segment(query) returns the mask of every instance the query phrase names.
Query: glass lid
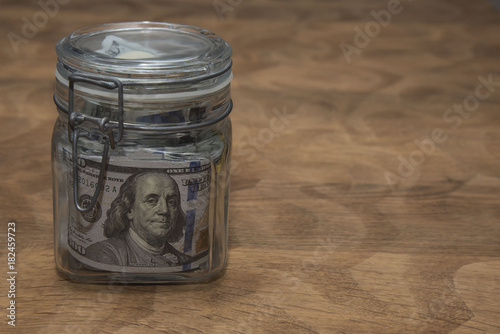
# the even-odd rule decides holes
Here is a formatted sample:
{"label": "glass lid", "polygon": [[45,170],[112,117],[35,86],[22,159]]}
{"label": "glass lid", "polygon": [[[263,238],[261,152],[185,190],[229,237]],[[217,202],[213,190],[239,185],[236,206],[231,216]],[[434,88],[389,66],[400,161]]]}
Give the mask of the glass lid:
{"label": "glass lid", "polygon": [[216,34],[204,29],[190,26],[166,23],[148,22],[127,22],[100,25],[81,29],[76,31],[63,39],[58,43],[56,49],[60,65],[70,74],[76,71],[107,75],[119,78],[132,79],[146,79],[164,82],[186,82],[203,80],[219,76],[230,70],[231,64],[231,47]]}

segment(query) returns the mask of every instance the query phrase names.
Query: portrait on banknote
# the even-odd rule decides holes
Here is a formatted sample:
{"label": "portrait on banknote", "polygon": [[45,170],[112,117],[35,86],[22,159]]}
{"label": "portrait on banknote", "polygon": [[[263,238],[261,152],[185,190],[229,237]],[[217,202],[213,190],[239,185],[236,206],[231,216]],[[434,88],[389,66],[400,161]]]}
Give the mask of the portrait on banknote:
{"label": "portrait on banknote", "polygon": [[[156,161],[138,164],[131,161],[110,161],[102,189],[102,197],[88,213],[82,213],[70,207],[70,219],[68,231],[68,244],[71,252],[81,262],[98,269],[127,271],[127,268],[146,272],[165,271],[182,271],[195,269],[207,264],[209,244],[209,223],[211,176],[211,165],[209,161],[197,160],[198,161],[180,162]],[[99,163],[91,159],[82,159],[78,179],[72,181],[72,186],[79,185],[81,205],[89,201],[97,182]]]}

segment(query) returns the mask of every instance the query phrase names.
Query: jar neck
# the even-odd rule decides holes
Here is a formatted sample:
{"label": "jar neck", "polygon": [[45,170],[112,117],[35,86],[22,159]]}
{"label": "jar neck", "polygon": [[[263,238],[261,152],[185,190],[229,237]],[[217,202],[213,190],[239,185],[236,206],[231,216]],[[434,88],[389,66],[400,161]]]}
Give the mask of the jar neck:
{"label": "jar neck", "polygon": [[[100,120],[105,119],[109,114],[114,112],[113,108],[110,107],[90,105],[95,108],[84,114],[85,120],[75,125],[70,118],[65,110],[58,108],[60,118],[63,125],[68,131],[68,140],[72,142],[75,129],[78,129],[81,136],[97,142],[104,142],[109,141],[110,136],[122,145],[134,145],[153,144],[160,141],[167,146],[173,145],[175,146],[203,141],[213,136],[218,133],[223,134],[231,124],[228,115],[233,107],[230,98],[228,103],[223,103],[215,110],[210,111],[211,115],[218,114],[216,117],[202,118],[203,114],[208,113],[207,111],[196,107],[188,108],[187,112],[192,116],[182,124],[178,122],[181,114],[178,108],[168,112],[174,113],[178,111],[178,117],[171,122],[166,121],[153,123],[150,118],[148,123],[141,124],[135,123],[124,123],[121,135],[117,126],[118,122],[110,123],[111,132],[107,131],[103,131]],[[156,113],[150,117],[156,117]]]}
{"label": "jar neck", "polygon": [[[177,147],[181,150],[184,145],[195,145],[214,138],[227,140],[231,132],[227,130],[231,128],[230,120],[228,117],[215,124],[194,130],[188,131],[171,132],[157,131],[134,131],[127,129],[124,130],[122,139],[116,145],[116,149],[127,147]],[[86,124],[77,126],[81,144],[89,141],[100,145],[109,142],[108,134],[102,132],[97,126],[90,124]],[[74,130],[68,131],[69,124],[66,118],[62,117],[60,123],[64,129],[62,135],[68,136],[67,140],[72,142],[74,138]],[[114,130],[114,137],[117,138],[117,132]]]}
{"label": "jar neck", "polygon": [[93,75],[83,72],[70,73],[58,65],[56,73],[56,88],[54,96],[55,102],[63,109],[74,110],[80,113],[98,117],[104,111],[110,119],[118,119],[117,111],[122,107],[124,111],[124,121],[132,123],[182,123],[192,121],[199,121],[198,116],[204,118],[217,117],[217,110],[230,102],[230,83],[233,75],[230,70],[223,75],[198,82],[186,82],[173,84],[157,83],[153,81],[126,81],[114,77],[98,75]]}

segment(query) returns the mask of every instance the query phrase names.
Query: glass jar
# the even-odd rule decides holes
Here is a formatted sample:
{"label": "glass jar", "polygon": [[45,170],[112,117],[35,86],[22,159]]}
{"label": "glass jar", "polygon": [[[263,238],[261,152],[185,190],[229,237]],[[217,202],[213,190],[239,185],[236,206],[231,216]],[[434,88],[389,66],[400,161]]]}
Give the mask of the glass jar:
{"label": "glass jar", "polygon": [[226,261],[230,156],[231,148],[231,124],[228,116],[232,108],[230,93],[231,71],[231,47],[214,33],[196,27],[164,23],[134,22],[102,25],[80,29],[61,40],[57,45],[56,89],[54,99],[59,115],[54,128],[52,144],[55,261],[59,272],[67,278],[82,282],[117,282],[150,283],[202,281],[220,272]]}

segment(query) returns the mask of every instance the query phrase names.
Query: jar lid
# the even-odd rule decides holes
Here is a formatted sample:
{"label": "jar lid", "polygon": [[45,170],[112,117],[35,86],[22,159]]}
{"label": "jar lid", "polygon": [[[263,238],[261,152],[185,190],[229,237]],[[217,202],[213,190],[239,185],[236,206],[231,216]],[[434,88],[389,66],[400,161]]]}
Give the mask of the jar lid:
{"label": "jar lid", "polygon": [[85,28],[76,31],[61,40],[57,45],[56,50],[59,62],[66,71],[58,70],[60,76],[66,79],[69,74],[79,71],[115,77],[125,82],[130,81],[145,81],[141,84],[181,83],[194,82],[220,76],[229,71],[231,66],[231,47],[216,34],[204,29],[190,26],[166,23],[150,22],[126,22],[99,25]]}
{"label": "jar lid", "polygon": [[[101,131],[119,129],[118,141],[122,138],[123,129],[165,131],[185,131],[199,128],[219,122],[229,115],[233,106],[230,98],[231,66],[231,46],[214,33],[198,27],[175,24],[151,22],[126,22],[99,25],[80,29],[62,39],[57,45],[56,91],[53,97],[59,111],[68,115],[70,128],[88,122],[98,126]],[[113,136],[109,135],[111,147],[115,146]]]}

